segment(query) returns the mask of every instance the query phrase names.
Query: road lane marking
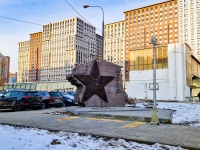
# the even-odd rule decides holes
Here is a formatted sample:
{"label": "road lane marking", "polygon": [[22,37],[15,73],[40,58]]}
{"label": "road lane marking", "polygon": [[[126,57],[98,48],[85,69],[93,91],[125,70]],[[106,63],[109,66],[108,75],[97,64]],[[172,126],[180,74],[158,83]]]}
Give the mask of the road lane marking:
{"label": "road lane marking", "polygon": [[71,116],[69,117],[64,118],[60,118],[57,120],[64,121],[76,119],[81,117],[75,116]]}
{"label": "road lane marking", "polygon": [[86,118],[89,120],[95,121],[99,121],[112,122],[124,122],[126,121],[120,120],[113,120],[109,119],[97,118]]}
{"label": "road lane marking", "polygon": [[122,127],[127,128],[132,128],[140,126],[146,124],[146,122],[134,122],[127,124],[122,126]]}

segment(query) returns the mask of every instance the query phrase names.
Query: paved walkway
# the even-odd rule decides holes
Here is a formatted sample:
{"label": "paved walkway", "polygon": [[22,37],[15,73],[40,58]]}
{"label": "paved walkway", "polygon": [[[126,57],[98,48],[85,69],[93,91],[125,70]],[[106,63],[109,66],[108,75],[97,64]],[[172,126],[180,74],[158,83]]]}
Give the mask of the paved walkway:
{"label": "paved walkway", "polygon": [[143,122],[139,122],[119,120],[96,118],[83,117],[75,116],[70,116],[66,114],[60,113],[58,112],[66,112],[64,108],[51,108],[53,109],[38,110],[30,111],[12,112],[4,111],[0,110],[0,123],[5,124],[33,127],[55,131],[64,131],[80,133],[101,136],[119,138],[123,138],[123,139],[146,143],[158,143],[179,146],[191,149],[200,149],[200,127],[192,127],[180,125],[162,124],[157,126],[153,125],[149,125],[148,123]]}
{"label": "paved walkway", "polygon": [[[104,108],[96,107],[81,107],[75,106],[73,107],[66,107],[66,109],[67,111],[77,115],[79,116],[88,117],[94,117],[103,118],[116,119],[127,120],[131,120],[149,122],[151,121],[152,113],[152,109],[150,108],[144,108],[126,107],[102,107]],[[173,112],[172,110],[166,109],[158,109],[159,122],[162,123],[166,124],[167,123],[171,123]]]}

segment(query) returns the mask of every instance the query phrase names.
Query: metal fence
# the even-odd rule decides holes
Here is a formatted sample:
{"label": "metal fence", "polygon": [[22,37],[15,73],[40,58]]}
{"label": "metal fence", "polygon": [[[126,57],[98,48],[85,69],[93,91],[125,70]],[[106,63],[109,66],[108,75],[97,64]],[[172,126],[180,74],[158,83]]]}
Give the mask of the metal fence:
{"label": "metal fence", "polygon": [[35,90],[41,90],[50,91],[57,90],[72,91],[76,91],[76,87],[72,85],[71,84],[70,82],[66,81],[61,81],[59,82],[28,82],[12,83],[5,83],[4,86],[0,86],[0,90],[3,91],[7,90],[5,89],[14,88],[20,89]]}

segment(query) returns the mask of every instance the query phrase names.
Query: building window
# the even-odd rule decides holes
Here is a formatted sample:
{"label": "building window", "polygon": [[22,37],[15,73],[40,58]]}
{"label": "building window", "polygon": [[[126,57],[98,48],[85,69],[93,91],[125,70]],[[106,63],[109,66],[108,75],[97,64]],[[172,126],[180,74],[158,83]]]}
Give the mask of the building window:
{"label": "building window", "polygon": [[[150,49],[146,49],[140,50],[130,51],[130,70],[136,70],[134,71],[141,70],[149,70],[153,69],[153,50],[151,47]],[[164,69],[168,68],[168,54],[167,47],[160,47],[158,48],[157,49],[157,69]]]}

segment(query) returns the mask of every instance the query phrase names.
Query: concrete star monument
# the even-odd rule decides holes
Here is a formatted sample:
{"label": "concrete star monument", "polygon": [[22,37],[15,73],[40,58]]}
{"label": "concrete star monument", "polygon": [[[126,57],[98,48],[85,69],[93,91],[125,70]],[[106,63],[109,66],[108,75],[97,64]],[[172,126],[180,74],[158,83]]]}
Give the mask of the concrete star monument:
{"label": "concrete star monument", "polygon": [[121,70],[120,66],[118,66],[112,63],[108,62],[104,60],[99,63],[95,60],[94,60],[85,65],[79,65],[74,68],[71,75],[67,76],[67,80],[77,87],[75,99],[79,104],[79,105],[89,107],[110,107],[125,106],[124,91],[123,92],[122,79]]}

